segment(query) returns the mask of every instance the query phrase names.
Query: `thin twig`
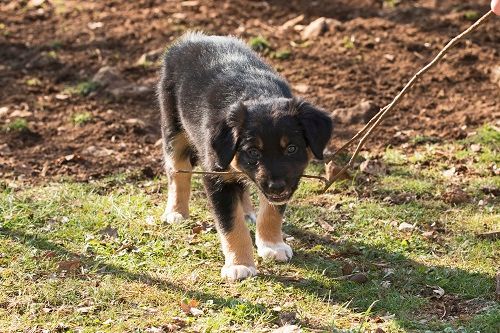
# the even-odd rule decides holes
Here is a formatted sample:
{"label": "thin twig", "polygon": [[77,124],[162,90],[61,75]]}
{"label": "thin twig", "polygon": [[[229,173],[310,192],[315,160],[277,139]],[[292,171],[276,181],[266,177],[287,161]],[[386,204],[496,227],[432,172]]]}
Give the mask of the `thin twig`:
{"label": "thin twig", "polygon": [[[176,170],[173,172],[178,173],[194,174],[207,175],[244,175],[244,173],[240,171],[203,171],[181,170]],[[299,177],[304,178],[316,179],[326,183],[324,184],[328,183],[328,179],[322,176],[304,174]]]}
{"label": "thin twig", "polygon": [[[322,191],[322,193],[326,192],[331,185],[339,178],[342,173],[352,166],[354,160],[366,141],[372,133],[375,128],[380,124],[407,93],[412,86],[419,80],[421,76],[432,68],[438,61],[442,59],[447,52],[452,47],[460,40],[470,33],[477,29],[488,18],[494,14],[490,10],[467,29],[447,43],[445,46],[431,62],[417,72],[403,88],[390,104],[380,110],[360,132],[354,136],[358,137],[369,127],[368,129],[359,142],[352,156],[347,164],[334,176],[327,183]],[[345,145],[340,149],[343,149],[355,140],[353,138]],[[370,128],[369,123],[373,123]]]}

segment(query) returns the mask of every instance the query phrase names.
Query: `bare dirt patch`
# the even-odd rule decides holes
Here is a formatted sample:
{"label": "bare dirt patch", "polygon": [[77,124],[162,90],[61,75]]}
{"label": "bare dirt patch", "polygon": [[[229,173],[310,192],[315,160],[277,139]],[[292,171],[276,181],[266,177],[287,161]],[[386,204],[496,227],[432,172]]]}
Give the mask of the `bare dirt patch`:
{"label": "bare dirt patch", "polygon": [[[144,175],[150,177],[161,173],[161,149],[157,142],[160,137],[154,87],[157,77],[156,60],[162,49],[187,30],[203,30],[209,33],[238,35],[247,40],[260,35],[270,43],[263,55],[296,87],[296,92],[332,112],[353,107],[365,100],[379,107],[384,106],[416,71],[433,57],[446,41],[470,25],[475,16],[484,13],[488,8],[475,2],[422,0],[418,1],[402,1],[394,8],[383,1],[323,1],[277,0],[256,2],[238,1],[147,1],[84,2],[76,1],[55,2],[41,0],[41,5],[31,7],[27,1],[3,2],[0,6],[0,90],[1,126],[5,128],[17,118],[27,119],[28,129],[19,134],[3,130],[0,135],[0,173],[3,179],[21,178],[37,181],[55,177],[70,176],[81,181],[121,172],[136,172],[148,167]],[[494,124],[499,115],[498,85],[494,73],[499,60],[500,24],[494,18],[451,52],[444,62],[424,78],[401,104],[395,114],[386,121],[367,148],[376,148],[388,144],[399,145],[418,135],[447,139],[464,137],[486,122]],[[122,83],[116,92],[91,83],[92,77],[105,65],[116,70]],[[345,117],[338,120],[332,147],[338,146],[359,127],[364,117]],[[325,17],[329,26],[308,42],[301,39],[300,25],[306,25],[320,17]],[[282,24],[303,14],[304,18],[289,29],[282,29]],[[74,121],[79,114],[91,115],[82,123]],[[359,119],[342,123],[342,119]]]}

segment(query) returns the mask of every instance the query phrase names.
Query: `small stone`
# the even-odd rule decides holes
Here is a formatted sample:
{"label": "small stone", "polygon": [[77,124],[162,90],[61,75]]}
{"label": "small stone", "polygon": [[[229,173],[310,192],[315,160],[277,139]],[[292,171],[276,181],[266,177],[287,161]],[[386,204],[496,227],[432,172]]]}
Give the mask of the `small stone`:
{"label": "small stone", "polygon": [[472,150],[470,151],[476,152],[480,152],[482,149],[481,145],[479,144],[471,144],[470,149]]}
{"label": "small stone", "polygon": [[112,86],[117,86],[123,83],[123,80],[119,72],[116,68],[109,66],[105,66],[100,68],[93,78],[92,81],[97,83],[101,86],[103,87]]}
{"label": "small stone", "polygon": [[89,146],[83,150],[83,154],[87,155],[91,155],[95,157],[103,157],[111,155],[115,152],[114,151],[106,148],[98,148],[94,146]]}
{"label": "small stone", "polygon": [[32,113],[28,111],[24,110],[14,110],[9,116],[12,118],[24,118],[32,116]]}
{"label": "small stone", "polygon": [[104,26],[103,22],[89,22],[87,25],[87,27],[91,30],[95,30],[103,27]]}
{"label": "small stone", "polygon": [[5,116],[8,112],[9,111],[9,107],[5,106],[1,107],[0,108],[0,117],[1,117]]}
{"label": "small stone", "polygon": [[415,229],[415,226],[406,222],[403,222],[398,226],[398,230],[404,232],[410,232]]}
{"label": "small stone", "polygon": [[55,97],[56,99],[61,100],[65,100],[69,98],[71,96],[67,94],[56,94]]}
{"label": "small stone", "polygon": [[384,58],[390,62],[394,62],[395,58],[395,56],[391,54],[384,54]]}
{"label": "small stone", "polygon": [[299,83],[293,87],[296,91],[303,94],[308,92],[310,88],[310,86],[306,84],[302,83]]}
{"label": "small stone", "polygon": [[301,333],[302,331],[303,330],[299,327],[295,325],[285,325],[283,326],[278,328],[270,332],[273,333]]}
{"label": "small stone", "polygon": [[8,154],[11,153],[11,150],[7,143],[3,144],[1,144],[0,147],[0,153],[4,154]]}
{"label": "small stone", "polygon": [[295,26],[299,23],[304,19],[304,15],[302,14],[298,16],[287,21],[280,27],[282,31],[283,30],[287,30]]}
{"label": "small stone", "polygon": [[326,20],[326,18],[322,17],[319,18],[312,22],[304,28],[301,34],[301,36],[303,40],[312,39],[316,38],[322,35],[328,30],[328,26]]}
{"label": "small stone", "polygon": [[133,126],[137,126],[141,128],[143,128],[147,125],[143,121],[137,118],[130,118],[125,121],[126,123]]}
{"label": "small stone", "polygon": [[184,7],[195,7],[199,5],[199,1],[183,1],[182,3],[181,1],[181,6]]}
{"label": "small stone", "polygon": [[138,86],[134,84],[129,84],[123,86],[117,87],[110,90],[111,95],[118,99],[123,98],[132,98],[145,97],[149,97],[153,98],[154,90],[152,87],[142,86]]}
{"label": "small stone", "polygon": [[490,81],[495,84],[497,84],[500,88],[500,66],[495,66],[492,70],[490,76]]}
{"label": "small stone", "polygon": [[352,107],[348,108],[343,108],[337,109],[332,112],[332,116],[335,120],[344,124],[352,125],[355,124],[366,123],[374,116],[378,113],[380,109],[374,102],[365,100]]}

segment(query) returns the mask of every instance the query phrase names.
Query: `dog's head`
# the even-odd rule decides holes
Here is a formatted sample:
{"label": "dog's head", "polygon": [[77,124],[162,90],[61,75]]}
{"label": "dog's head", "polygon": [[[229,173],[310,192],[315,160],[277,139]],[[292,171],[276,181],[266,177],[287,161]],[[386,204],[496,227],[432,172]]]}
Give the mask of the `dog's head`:
{"label": "dog's head", "polygon": [[212,157],[213,169],[218,170],[226,170],[230,165],[236,169],[243,172],[256,183],[262,193],[273,203],[282,204],[288,201],[297,187],[302,173],[313,155],[319,159],[323,159],[323,151],[331,136],[332,128],[331,118],[324,112],[301,100],[280,98],[278,99],[240,103],[231,107],[227,117],[214,127],[211,144],[215,153]]}

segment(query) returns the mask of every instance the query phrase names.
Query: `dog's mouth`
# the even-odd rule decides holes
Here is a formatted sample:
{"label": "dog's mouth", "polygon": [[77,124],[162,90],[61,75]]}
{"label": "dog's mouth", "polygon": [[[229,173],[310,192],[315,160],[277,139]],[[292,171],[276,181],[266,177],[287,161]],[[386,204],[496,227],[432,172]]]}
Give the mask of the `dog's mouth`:
{"label": "dog's mouth", "polygon": [[287,193],[279,194],[280,195],[274,194],[264,193],[264,194],[270,203],[277,205],[282,205],[287,203],[291,198],[291,192],[285,192]]}

